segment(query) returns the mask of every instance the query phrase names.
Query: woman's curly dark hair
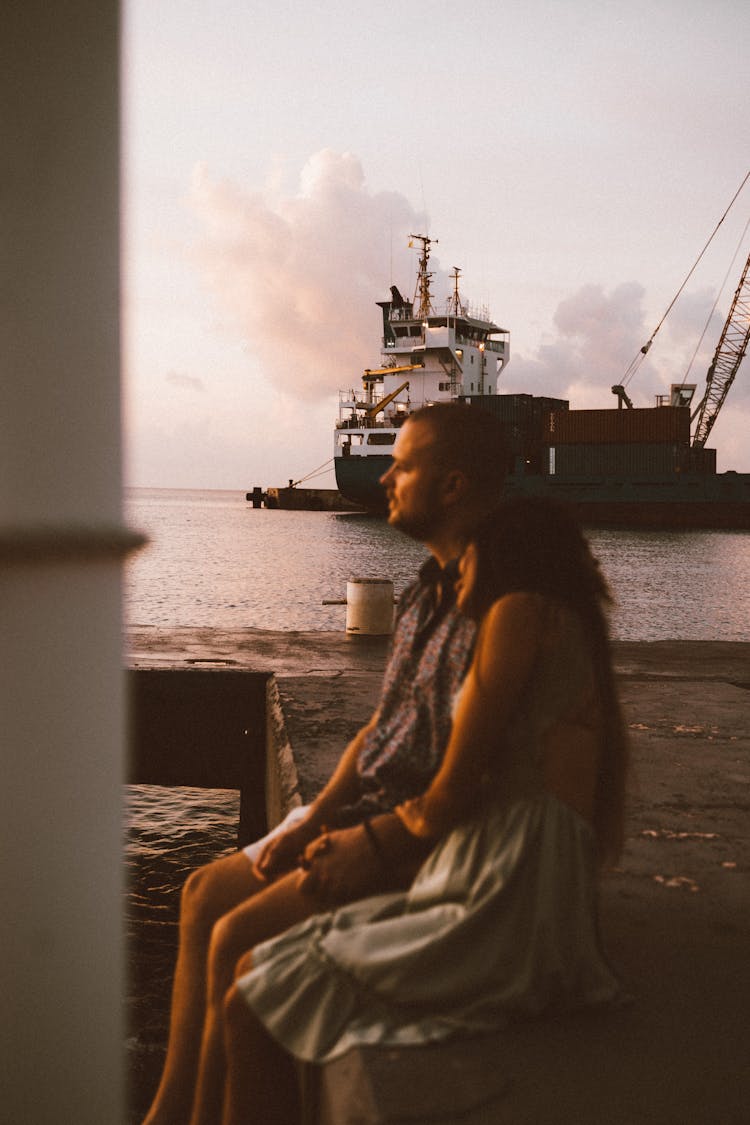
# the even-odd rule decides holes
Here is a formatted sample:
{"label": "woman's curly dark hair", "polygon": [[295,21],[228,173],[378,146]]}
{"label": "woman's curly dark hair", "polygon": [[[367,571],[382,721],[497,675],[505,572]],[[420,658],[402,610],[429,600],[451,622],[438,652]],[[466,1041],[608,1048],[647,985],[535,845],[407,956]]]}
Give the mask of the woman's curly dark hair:
{"label": "woman's curly dark hair", "polygon": [[472,616],[482,616],[492,603],[508,593],[521,591],[540,594],[567,605],[581,619],[590,648],[604,723],[603,740],[595,798],[594,825],[602,858],[614,861],[622,849],[625,782],[627,766],[627,740],[615,683],[606,610],[612,600],[609,588],[579,524],[570,511],[557,500],[539,497],[518,497],[503,502],[477,526],[472,538],[477,554],[477,571],[471,608]]}
{"label": "woman's curly dark hair", "polygon": [[594,611],[597,616],[612,599],[606,582],[581,528],[569,510],[557,500],[539,497],[519,497],[503,502],[477,526],[472,538],[477,549],[478,567],[477,590],[484,607],[506,594],[515,591],[537,592],[563,601],[586,617]]}

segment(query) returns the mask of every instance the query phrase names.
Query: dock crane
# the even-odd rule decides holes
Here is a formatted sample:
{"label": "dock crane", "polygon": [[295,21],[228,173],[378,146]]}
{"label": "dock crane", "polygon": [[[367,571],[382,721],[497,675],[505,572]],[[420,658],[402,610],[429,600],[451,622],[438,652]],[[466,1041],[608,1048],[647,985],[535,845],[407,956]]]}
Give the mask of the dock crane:
{"label": "dock crane", "polygon": [[[695,450],[703,448],[747,350],[750,339],[750,255],[744,269],[712,361],[707,373],[705,393],[689,419],[691,424],[698,418],[691,445]],[[634,376],[650,349],[657,334],[742,191],[750,178],[748,171],[707,241],[647,342],[641,347],[629,366],[621,383],[613,386],[610,390],[618,397],[618,408],[632,408],[632,402],[627,395],[626,386]],[[670,406],[690,405],[695,387],[684,382],[673,385]],[[657,405],[663,405],[662,396],[657,396]],[[746,224],[743,239],[748,229]]]}
{"label": "dock crane", "polygon": [[706,391],[691,417],[691,423],[698,418],[692,441],[692,448],[703,448],[747,350],[750,334],[750,255],[745,266],[717,347],[706,377]]}

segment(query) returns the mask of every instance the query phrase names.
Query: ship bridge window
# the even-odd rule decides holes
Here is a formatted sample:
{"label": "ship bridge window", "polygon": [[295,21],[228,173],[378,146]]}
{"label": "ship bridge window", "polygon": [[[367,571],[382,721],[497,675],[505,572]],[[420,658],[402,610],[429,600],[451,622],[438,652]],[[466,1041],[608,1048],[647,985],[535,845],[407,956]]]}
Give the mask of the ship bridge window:
{"label": "ship bridge window", "polygon": [[368,445],[392,445],[395,441],[395,434],[391,433],[372,433],[368,435],[367,442]]}
{"label": "ship bridge window", "polygon": [[341,446],[348,447],[352,445],[361,445],[363,441],[363,435],[360,433],[356,433],[352,434],[339,434],[339,442]]}

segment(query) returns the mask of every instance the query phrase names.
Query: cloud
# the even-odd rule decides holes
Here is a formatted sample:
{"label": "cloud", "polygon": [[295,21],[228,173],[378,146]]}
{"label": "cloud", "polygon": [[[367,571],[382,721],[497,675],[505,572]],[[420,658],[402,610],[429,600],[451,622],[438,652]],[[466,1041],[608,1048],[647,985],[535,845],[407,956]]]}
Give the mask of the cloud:
{"label": "cloud", "polygon": [[325,149],[313,155],[302,170],[298,193],[284,195],[276,188],[266,194],[250,193],[230,181],[215,181],[204,164],[194,170],[189,201],[203,228],[193,253],[217,299],[217,307],[231,329],[239,333],[257,359],[266,379],[280,391],[312,401],[358,384],[363,368],[377,364],[380,332],[375,300],[387,298],[391,283],[402,287],[416,275],[416,254],[408,249],[408,235],[424,230],[425,217],[414,210],[405,197],[395,192],[370,193],[357,157]]}
{"label": "cloud", "polygon": [[173,371],[169,371],[165,377],[165,381],[175,386],[192,391],[205,392],[205,384],[200,378]]}
{"label": "cloud", "polygon": [[[408,235],[428,230],[427,219],[399,192],[370,192],[357,157],[326,149],[314,154],[303,168],[294,192],[284,188],[278,175],[270,176],[266,192],[250,192],[232,181],[215,179],[204,164],[194,168],[189,199],[200,229],[191,253],[216,299],[215,308],[223,330],[241,337],[267,382],[282,399],[320,404],[342,389],[358,386],[362,370],[378,362],[379,316],[373,302],[388,297],[388,287],[395,283],[406,296],[412,296],[418,257],[408,246]],[[610,289],[588,283],[559,303],[550,328],[536,348],[524,354],[514,352],[498,388],[501,393],[530,393],[567,399],[573,408],[615,407],[611,386],[620,383],[655,328],[660,312],[647,311],[646,291],[639,281],[627,281]],[[713,294],[705,289],[683,293],[627,387],[635,406],[652,406],[656,395],[668,394],[671,383],[693,382],[699,399],[728,307],[712,313]],[[750,399],[750,384],[741,371],[722,413],[727,423]],[[435,253],[433,287],[437,305],[450,286]],[[695,351],[708,318],[705,339]]]}
{"label": "cloud", "polygon": [[[553,321],[554,328],[531,354],[513,356],[499,386],[500,393],[529,393],[567,399],[572,409],[603,408],[616,406],[610,387],[622,383],[626,373],[657,325],[644,312],[644,288],[632,281],[607,292],[600,286],[586,285],[558,305]],[[669,394],[670,384],[684,382],[696,384],[694,407],[700,400],[706,388],[706,377],[731,303],[723,297],[719,308],[713,309],[714,295],[708,288],[683,294],[658,332],[649,351],[626,386],[635,407],[653,406],[657,395]],[[747,435],[750,425],[750,386],[747,363],[744,359],[709,437],[708,446],[717,449],[720,470],[750,471]]]}
{"label": "cloud", "polygon": [[[610,386],[622,383],[632,363],[657,326],[645,318],[643,285],[628,281],[607,292],[600,285],[587,285],[559,303],[554,318],[554,329],[530,355],[513,357],[499,390],[505,393],[529,393],[567,398],[575,409],[613,405]],[[646,358],[642,359],[626,387],[636,407],[653,405],[656,394],[668,394],[671,384],[684,381],[697,384],[696,396],[702,395],[706,376],[724,321],[719,311],[712,312],[713,295],[706,289],[683,295],[656,336]],[[708,328],[699,344],[708,319]]]}

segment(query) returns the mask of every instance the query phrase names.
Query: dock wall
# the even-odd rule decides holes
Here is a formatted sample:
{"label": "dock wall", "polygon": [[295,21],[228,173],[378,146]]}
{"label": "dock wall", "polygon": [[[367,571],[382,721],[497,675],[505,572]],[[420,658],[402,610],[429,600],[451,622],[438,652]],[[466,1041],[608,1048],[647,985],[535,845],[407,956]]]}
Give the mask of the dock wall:
{"label": "dock wall", "polygon": [[300,801],[296,768],[286,729],[277,683],[271,674],[263,671],[181,668],[131,670],[128,674],[130,710],[130,748],[127,776],[128,783],[240,790],[239,848],[262,835]]}

